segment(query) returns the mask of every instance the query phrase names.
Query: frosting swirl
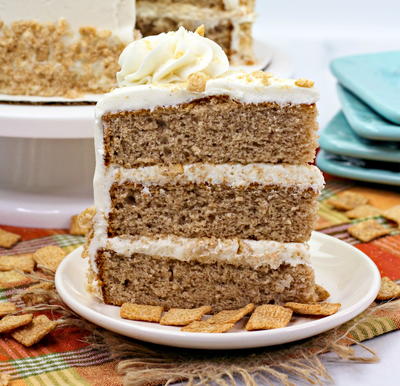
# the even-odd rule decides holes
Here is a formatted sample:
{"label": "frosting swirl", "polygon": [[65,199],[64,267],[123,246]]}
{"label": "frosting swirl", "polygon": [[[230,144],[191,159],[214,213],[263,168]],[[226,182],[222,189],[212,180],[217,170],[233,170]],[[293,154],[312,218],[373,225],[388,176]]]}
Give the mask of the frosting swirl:
{"label": "frosting swirl", "polygon": [[166,84],[183,83],[187,81],[190,75],[198,72],[202,72],[211,78],[215,78],[226,72],[229,68],[229,61],[221,47],[211,40],[189,31],[181,27],[178,31],[165,33],[159,35],[147,37],[130,43],[124,50],[119,59],[121,69],[117,74],[117,80],[120,87],[148,84]]}

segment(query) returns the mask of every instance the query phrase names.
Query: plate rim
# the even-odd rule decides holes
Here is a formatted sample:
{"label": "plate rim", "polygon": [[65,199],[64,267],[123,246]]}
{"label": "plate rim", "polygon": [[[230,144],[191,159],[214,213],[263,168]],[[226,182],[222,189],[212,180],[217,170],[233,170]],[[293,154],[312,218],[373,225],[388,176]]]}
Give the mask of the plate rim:
{"label": "plate rim", "polygon": [[[356,303],[333,315],[319,319],[311,320],[305,324],[301,324],[272,330],[250,331],[242,331],[229,334],[210,334],[182,332],[178,330],[154,329],[151,323],[143,322],[137,322],[129,327],[135,334],[128,335],[120,331],[127,328],[126,321],[101,313],[81,303],[67,292],[63,280],[63,272],[72,258],[81,253],[83,246],[79,247],[64,258],[57,270],[55,277],[55,283],[57,291],[64,302],[74,311],[84,318],[97,325],[125,336],[140,340],[162,345],[196,349],[211,349],[215,350],[265,347],[292,342],[310,337],[329,330],[350,320],[365,310],[375,299],[380,287],[380,273],[374,262],[365,253],[344,241],[314,230],[313,237],[332,240],[346,246],[350,250],[363,259],[373,273],[374,280],[366,294]],[[262,343],[259,339],[257,344],[245,342],[238,346],[237,342],[250,335],[254,337],[270,337],[276,343]],[[147,334],[156,334],[156,339],[147,336]],[[296,335],[303,330],[307,333],[300,336]],[[275,339],[281,337],[284,330],[284,339]],[[164,342],[174,340],[174,344]],[[102,323],[97,322],[99,316]],[[235,342],[232,344],[232,336]],[[187,340],[193,343],[188,344]],[[106,323],[111,322],[111,326]],[[160,343],[160,337],[163,342]]]}

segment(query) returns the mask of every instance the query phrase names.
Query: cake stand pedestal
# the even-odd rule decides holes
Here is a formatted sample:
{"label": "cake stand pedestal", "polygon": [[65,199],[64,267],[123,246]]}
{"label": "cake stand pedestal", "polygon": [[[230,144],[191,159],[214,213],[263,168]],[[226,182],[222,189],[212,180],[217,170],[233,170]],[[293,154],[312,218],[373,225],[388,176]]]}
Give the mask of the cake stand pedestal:
{"label": "cake stand pedestal", "polygon": [[94,105],[29,105],[0,103],[0,224],[29,227],[52,228],[65,228],[69,226],[71,216],[92,205],[92,182],[95,164],[93,140],[94,124]]}

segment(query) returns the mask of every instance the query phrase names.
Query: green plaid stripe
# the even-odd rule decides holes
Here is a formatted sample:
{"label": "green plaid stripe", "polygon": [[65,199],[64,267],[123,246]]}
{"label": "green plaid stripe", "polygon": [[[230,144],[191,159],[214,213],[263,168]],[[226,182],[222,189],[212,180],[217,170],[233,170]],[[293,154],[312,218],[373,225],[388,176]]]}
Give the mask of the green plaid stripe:
{"label": "green plaid stripe", "polygon": [[55,242],[56,240],[57,245],[61,247],[65,247],[79,244],[83,244],[85,241],[85,237],[81,236],[77,236],[65,234],[61,234],[59,235],[53,235],[52,237]]}

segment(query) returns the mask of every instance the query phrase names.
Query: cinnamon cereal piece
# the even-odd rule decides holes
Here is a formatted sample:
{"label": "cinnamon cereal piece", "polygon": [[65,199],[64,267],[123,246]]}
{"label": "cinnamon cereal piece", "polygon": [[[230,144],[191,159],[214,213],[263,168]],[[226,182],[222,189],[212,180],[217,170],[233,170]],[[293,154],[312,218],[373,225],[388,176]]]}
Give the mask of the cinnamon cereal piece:
{"label": "cinnamon cereal piece", "polygon": [[11,313],[15,312],[17,310],[15,304],[11,302],[4,302],[0,303],[0,316],[3,316],[8,314]]}
{"label": "cinnamon cereal piece", "polygon": [[357,193],[351,192],[345,192],[337,196],[331,198],[326,202],[335,208],[340,210],[344,210],[348,211],[353,209],[359,206],[364,205],[368,203],[368,199],[362,195]]}
{"label": "cinnamon cereal piece", "polygon": [[316,293],[318,297],[318,301],[323,301],[329,298],[330,297],[330,293],[323,287],[320,285],[316,284],[315,289]]}
{"label": "cinnamon cereal piece", "polygon": [[268,72],[260,71],[256,71],[251,74],[251,75],[256,78],[261,80],[264,86],[268,86],[270,83],[270,79],[272,76],[272,74]]}
{"label": "cinnamon cereal piece", "polygon": [[34,269],[34,265],[33,254],[22,254],[18,255],[6,255],[0,256],[0,271],[19,270],[26,272],[32,272]]}
{"label": "cinnamon cereal piece", "polygon": [[49,333],[56,328],[57,324],[55,321],[50,320],[47,316],[43,315],[38,316],[33,318],[32,322],[28,325],[19,329],[12,333],[12,337],[20,343],[27,347],[29,347],[38,342]]}
{"label": "cinnamon cereal piece", "polygon": [[347,229],[350,234],[354,237],[364,242],[368,242],[372,240],[381,236],[389,234],[390,230],[385,227],[374,220],[368,220],[356,224],[351,226]]}
{"label": "cinnamon cereal piece", "polygon": [[205,36],[205,29],[204,24],[200,25],[195,31],[195,33],[203,37]]}
{"label": "cinnamon cereal piece", "polygon": [[194,73],[189,76],[188,81],[187,90],[191,92],[202,92],[205,90],[207,81],[209,78],[205,73],[201,72],[196,72],[198,73]]}
{"label": "cinnamon cereal piece", "polygon": [[384,217],[395,222],[399,225],[400,225],[400,205],[398,205],[384,211],[383,214]]}
{"label": "cinnamon cereal piece", "polygon": [[218,324],[235,323],[242,319],[243,317],[254,310],[254,304],[251,303],[240,309],[234,310],[224,310],[210,317],[207,321],[209,323],[214,324]]}
{"label": "cinnamon cereal piece", "polygon": [[312,88],[314,85],[314,81],[313,81],[306,79],[301,78],[301,79],[296,80],[295,83],[296,86],[306,88]]}
{"label": "cinnamon cereal piece", "polygon": [[77,235],[87,235],[89,232],[92,226],[93,218],[96,212],[95,208],[93,207],[89,207],[83,211],[78,215],[72,216],[71,221],[70,230],[70,234]]}
{"label": "cinnamon cereal piece", "polygon": [[33,318],[33,314],[25,314],[23,315],[10,315],[6,316],[0,320],[0,333],[6,333],[28,324],[31,323],[31,322]]}
{"label": "cinnamon cereal piece", "polygon": [[0,247],[6,248],[10,248],[16,244],[21,238],[21,236],[17,234],[6,231],[2,229],[0,229]]}
{"label": "cinnamon cereal piece", "polygon": [[75,215],[71,217],[71,221],[69,231],[70,234],[75,235],[84,235],[86,234],[86,230],[85,230],[80,226],[79,221],[79,216],[77,215]]}
{"label": "cinnamon cereal piece", "polygon": [[182,326],[188,325],[194,321],[199,321],[203,316],[211,311],[211,306],[204,306],[199,308],[191,309],[184,309],[172,308],[161,317],[160,323],[161,325]]}
{"label": "cinnamon cereal piece", "polygon": [[21,273],[16,271],[3,271],[5,272],[0,271],[0,288],[10,288],[30,283],[32,280]]}
{"label": "cinnamon cereal piece", "polygon": [[[42,282],[31,286],[26,289],[26,293],[22,295],[22,298],[24,302],[27,306],[31,306],[48,302],[50,296],[45,292],[54,289],[54,287],[53,283],[49,282]],[[35,291],[35,293],[29,292],[31,291]]]}
{"label": "cinnamon cereal piece", "polygon": [[43,267],[51,271],[55,272],[58,266],[66,255],[65,251],[58,246],[50,245],[51,246],[46,246],[39,249],[33,254],[33,258],[37,264],[39,268]]}
{"label": "cinnamon cereal piece", "polygon": [[373,206],[369,205],[361,205],[345,213],[347,217],[352,218],[362,218],[373,217],[378,216],[382,214],[380,210],[377,208]]}
{"label": "cinnamon cereal piece", "polygon": [[159,306],[142,305],[130,303],[124,303],[120,309],[120,314],[121,318],[132,320],[152,322],[159,322],[163,311],[163,307]]}
{"label": "cinnamon cereal piece", "polygon": [[398,284],[391,280],[387,277],[383,277],[381,280],[381,286],[378,294],[376,298],[378,300],[387,300],[391,299],[398,298],[400,297],[400,287]]}
{"label": "cinnamon cereal piece", "polygon": [[321,303],[305,304],[293,302],[289,302],[285,304],[285,307],[289,308],[297,314],[307,315],[328,316],[336,313],[340,309],[341,305],[340,303]]}
{"label": "cinnamon cereal piece", "polygon": [[212,324],[207,321],[195,321],[190,324],[182,328],[181,327],[181,331],[188,332],[212,333],[223,333],[231,329],[234,325],[234,323],[216,324]]}
{"label": "cinnamon cereal piece", "polygon": [[0,372],[0,386],[8,386],[10,383],[11,378],[9,374],[4,372]]}
{"label": "cinnamon cereal piece", "polygon": [[292,310],[278,305],[271,305],[267,304],[256,307],[255,311],[254,311],[245,327],[247,331],[256,330],[273,329],[285,327],[290,321],[293,313]]}

